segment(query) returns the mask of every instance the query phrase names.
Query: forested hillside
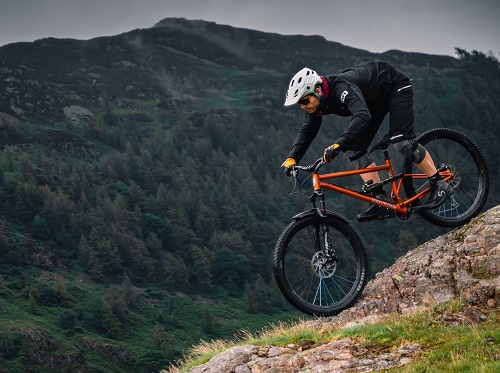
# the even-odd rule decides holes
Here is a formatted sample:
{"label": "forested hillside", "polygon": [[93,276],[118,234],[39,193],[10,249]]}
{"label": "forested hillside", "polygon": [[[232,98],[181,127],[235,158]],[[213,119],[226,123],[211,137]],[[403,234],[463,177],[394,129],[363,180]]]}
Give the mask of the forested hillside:
{"label": "forested hillside", "polygon": [[[271,271],[271,254],[277,237],[293,215],[309,207],[307,196],[289,195],[294,183],[279,169],[304,117],[298,109],[283,108],[285,90],[291,76],[305,65],[327,75],[372,58],[389,61],[414,78],[417,131],[446,126],[464,132],[480,146],[489,165],[492,184],[486,208],[498,204],[498,156],[500,104],[500,71],[496,57],[457,49],[457,58],[390,51],[379,55],[325,40],[318,36],[285,36],[229,27],[201,21],[165,19],[153,27],[86,41],[48,38],[29,43],[10,44],[0,48],[0,248],[0,331],[0,367],[12,371],[74,371],[76,365],[87,371],[151,371],[169,363],[201,338],[227,337],[242,329],[258,329],[272,321],[302,317],[288,307],[275,287]],[[373,274],[388,266],[409,249],[445,231],[413,216],[408,222],[389,221],[354,224],[368,248]],[[316,159],[347,123],[344,118],[326,118],[318,139],[303,161]],[[329,194],[328,207],[352,220],[366,205]],[[350,167],[339,157],[329,169]]]}

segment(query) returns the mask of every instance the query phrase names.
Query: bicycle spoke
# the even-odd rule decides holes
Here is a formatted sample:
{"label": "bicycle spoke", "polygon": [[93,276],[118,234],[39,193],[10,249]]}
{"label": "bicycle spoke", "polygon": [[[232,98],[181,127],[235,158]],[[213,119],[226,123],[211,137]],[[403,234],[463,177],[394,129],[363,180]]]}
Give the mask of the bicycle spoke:
{"label": "bicycle spoke", "polygon": [[[359,287],[360,276],[362,272],[359,267],[363,263],[358,263],[356,250],[358,250],[344,234],[336,229],[329,226],[329,235],[332,249],[335,253],[335,259],[328,257],[325,253],[325,235],[321,224],[306,224],[295,232],[287,243],[286,252],[283,261],[283,273],[290,290],[289,298],[300,300],[301,310],[305,304],[307,309],[315,307],[315,311],[310,313],[320,313],[330,314],[333,310],[345,308],[347,304],[357,297],[360,292]],[[363,281],[367,280],[363,277]]]}
{"label": "bicycle spoke", "polygon": [[[437,167],[444,165],[453,175],[449,182],[455,193],[442,205],[433,209],[419,211],[420,215],[425,219],[435,224],[447,227],[456,227],[464,224],[477,214],[484,205],[489,189],[489,179],[487,167],[484,158],[476,145],[467,137],[456,130],[446,129],[435,129],[425,133],[417,140],[429,151]],[[412,197],[429,186],[428,181],[423,179],[406,179],[403,183],[407,196]],[[405,163],[405,173],[412,173],[414,166],[408,159]],[[417,207],[419,203],[425,205],[427,198],[415,202]]]}

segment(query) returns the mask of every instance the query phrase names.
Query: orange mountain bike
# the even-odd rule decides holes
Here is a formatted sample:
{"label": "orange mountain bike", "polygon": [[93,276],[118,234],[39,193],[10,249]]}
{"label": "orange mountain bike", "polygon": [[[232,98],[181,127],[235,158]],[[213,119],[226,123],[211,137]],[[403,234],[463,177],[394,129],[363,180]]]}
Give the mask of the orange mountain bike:
{"label": "orange mountain bike", "polygon": [[[310,197],[311,209],[294,216],[292,221],[281,234],[274,249],[273,266],[275,279],[284,297],[295,307],[305,313],[317,316],[332,316],[353,305],[362,293],[368,278],[367,256],[363,243],[346,218],[334,212],[327,210],[323,190],[326,189],[385,207],[387,212],[378,218],[396,217],[404,221],[416,213],[431,223],[446,227],[461,226],[477,215],[484,205],[489,191],[489,176],[486,162],[478,147],[464,134],[452,129],[440,128],[423,133],[418,140],[431,154],[438,167],[438,171],[453,188],[454,192],[446,201],[438,206],[428,202],[431,189],[427,176],[416,169],[410,159],[404,160],[402,173],[395,174],[388,150],[391,141],[382,141],[370,150],[380,149],[384,152],[385,164],[373,168],[322,174],[318,172],[325,163],[321,158],[309,166],[293,166],[292,173],[295,177],[301,172],[309,172],[313,183],[312,193]],[[390,176],[380,183],[390,186],[392,204],[371,197],[372,184],[365,183],[359,192],[326,181],[374,171],[385,171]],[[400,195],[403,188],[406,196]]]}

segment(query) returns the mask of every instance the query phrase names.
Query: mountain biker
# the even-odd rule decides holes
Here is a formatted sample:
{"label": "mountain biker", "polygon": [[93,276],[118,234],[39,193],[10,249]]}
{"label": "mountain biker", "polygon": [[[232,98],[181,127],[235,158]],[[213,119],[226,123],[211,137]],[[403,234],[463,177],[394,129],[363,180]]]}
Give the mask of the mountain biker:
{"label": "mountain biker", "polygon": [[[351,117],[348,126],[332,145],[324,150],[324,162],[331,162],[340,152],[344,152],[355,168],[361,169],[374,167],[375,164],[367,150],[386,115],[390,114],[389,130],[386,138],[390,140],[395,149],[406,157],[411,157],[412,161],[430,179],[431,191],[428,203],[438,205],[453,193],[452,188],[440,177],[429,152],[415,140],[412,84],[407,76],[388,63],[380,61],[372,61],[352,67],[337,74],[321,76],[311,69],[306,67],[301,70],[291,79],[284,106],[297,104],[307,112],[305,121],[297,135],[289,153],[282,165],[289,176],[291,166],[298,164],[320,129],[323,115],[334,114]],[[365,182],[373,180],[372,197],[386,202],[390,201],[380,182],[378,171],[360,175]],[[390,210],[371,203],[368,210],[356,216],[360,222],[374,219]]]}

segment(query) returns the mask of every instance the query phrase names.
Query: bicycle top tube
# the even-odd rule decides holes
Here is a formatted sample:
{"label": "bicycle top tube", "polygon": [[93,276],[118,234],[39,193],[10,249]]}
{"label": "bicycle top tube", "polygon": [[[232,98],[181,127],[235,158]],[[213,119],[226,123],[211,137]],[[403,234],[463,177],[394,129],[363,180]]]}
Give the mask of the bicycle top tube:
{"label": "bicycle top tube", "polygon": [[376,172],[385,170],[390,172],[392,175],[392,165],[388,159],[385,165],[376,166],[368,168],[346,171],[340,171],[332,173],[320,174],[318,172],[321,167],[327,163],[322,159],[324,158],[320,158],[313,163],[309,165],[303,166],[296,165],[292,166],[292,170],[301,170],[309,172],[314,174],[318,174],[319,180],[325,180],[350,176],[355,175],[360,175],[366,173]]}
{"label": "bicycle top tube", "polygon": [[366,173],[376,172],[380,171],[389,170],[391,166],[387,165],[382,165],[384,166],[376,166],[368,168],[354,170],[348,171],[340,171],[332,173],[319,175],[319,179],[322,180],[345,177],[355,175],[360,175]]}
{"label": "bicycle top tube", "polygon": [[301,166],[295,165],[291,167],[294,171],[303,170],[312,173],[313,186],[315,193],[321,192],[323,188],[371,203],[377,204],[404,215],[406,215],[408,211],[409,200],[402,202],[399,196],[399,191],[401,188],[401,181],[397,187],[393,179],[391,183],[393,186],[393,194],[396,194],[396,198],[400,203],[395,204],[378,200],[372,196],[330,183],[321,181],[336,178],[340,178],[355,175],[360,175],[373,172],[382,171],[388,171],[392,179],[393,176],[393,171],[390,159],[386,159],[386,164],[384,165],[361,169],[348,171],[342,171],[325,174],[319,174],[319,170],[326,162],[321,158],[312,164],[305,166]]}

